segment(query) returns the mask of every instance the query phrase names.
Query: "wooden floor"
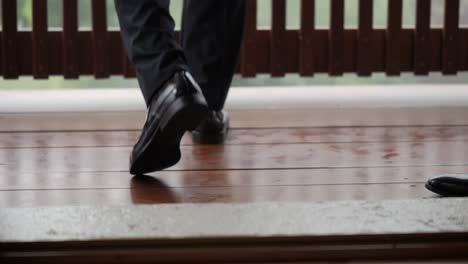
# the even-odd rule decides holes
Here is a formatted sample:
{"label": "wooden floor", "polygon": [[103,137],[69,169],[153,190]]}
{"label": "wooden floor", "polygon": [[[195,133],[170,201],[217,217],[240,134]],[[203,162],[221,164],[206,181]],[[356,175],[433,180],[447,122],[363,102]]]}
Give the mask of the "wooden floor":
{"label": "wooden floor", "polygon": [[[388,200],[430,198],[438,197],[425,189],[424,184],[427,179],[439,174],[468,172],[468,126],[414,126],[358,127],[289,127],[279,120],[282,126],[270,127],[234,126],[225,145],[194,145],[187,133],[182,142],[182,160],[170,169],[135,178],[128,173],[128,155],[140,132],[133,129],[110,130],[60,131],[55,125],[53,131],[17,131],[0,128],[0,169],[0,207],[5,215],[21,213],[8,222],[12,232],[27,234],[25,226],[53,238],[61,232],[56,231],[71,219],[88,219],[75,225],[91,226],[93,231],[108,230],[108,221],[103,221],[105,228],[95,228],[93,217],[76,217],[77,210],[67,206],[90,205],[89,211],[99,205],[123,205],[125,215],[142,207],[126,207],[131,204],[196,203],[306,202],[349,200]],[[252,235],[252,244],[228,240],[232,248],[218,242],[201,247],[198,241],[169,248],[165,239],[163,249],[157,251],[159,244],[150,244],[145,231],[139,245],[133,239],[127,248],[120,239],[105,235],[102,247],[96,248],[100,241],[91,239],[73,244],[78,233],[69,232],[65,224],[65,230],[71,242],[56,244],[21,242],[0,244],[0,262],[11,263],[29,263],[27,258],[39,258],[48,263],[80,263],[93,257],[111,263],[118,262],[141,263],[166,257],[172,261],[178,257],[185,261],[207,263],[206,259],[223,260],[237,256],[240,263],[253,263],[258,260],[264,263],[284,261],[270,254],[275,251],[279,257],[283,254],[285,263],[317,263],[304,260],[328,260],[320,263],[353,263],[384,264],[417,263],[467,263],[463,231],[458,239],[443,241],[441,234],[433,234],[431,244],[416,232],[393,242],[388,233],[372,242],[366,233],[362,241],[357,235],[340,238],[328,238],[316,245],[298,235],[298,245],[285,240],[271,242],[267,236],[264,241]],[[165,219],[172,212],[180,213],[180,205],[168,208],[169,214],[159,215],[162,206],[158,206],[157,215]],[[136,233],[135,226],[147,227],[148,220],[145,225],[123,224],[129,228],[129,235]],[[292,213],[287,213],[287,222],[278,226],[288,231]],[[193,232],[197,233],[197,224],[209,223],[210,229],[215,222],[196,220]],[[48,212],[56,208],[23,208],[65,206],[54,214]],[[155,221],[157,228],[151,232],[161,232],[161,221]],[[315,218],[296,215],[295,219],[311,220]],[[118,237],[124,229],[119,227],[112,234]],[[173,232],[173,218],[169,217],[170,231]],[[423,221],[417,223],[432,228],[433,221],[430,225]],[[153,219],[147,210],[141,215]],[[233,212],[224,214],[239,219]],[[206,218],[205,213],[191,215]],[[99,217],[121,218],[103,214]],[[425,255],[429,251],[440,255]],[[365,205],[369,209],[381,207]],[[263,219],[247,222],[260,223]],[[364,226],[360,220],[355,226]],[[80,229],[73,225],[69,230]],[[72,214],[62,214],[69,209]],[[50,221],[54,216],[58,222]],[[40,216],[41,212],[49,217]]]}
{"label": "wooden floor", "polygon": [[141,177],[133,177],[128,174],[128,155],[139,133],[134,130],[124,131],[0,132],[0,207],[64,206],[69,205],[112,205],[129,204],[239,202],[274,201],[288,202],[293,201],[366,200],[424,198],[436,196],[424,189],[424,183],[428,178],[443,173],[468,172],[468,126],[420,126],[411,127],[285,128],[233,129],[225,145],[217,146],[193,145],[188,134],[184,139],[182,148],[183,156],[181,162],[168,170]]}

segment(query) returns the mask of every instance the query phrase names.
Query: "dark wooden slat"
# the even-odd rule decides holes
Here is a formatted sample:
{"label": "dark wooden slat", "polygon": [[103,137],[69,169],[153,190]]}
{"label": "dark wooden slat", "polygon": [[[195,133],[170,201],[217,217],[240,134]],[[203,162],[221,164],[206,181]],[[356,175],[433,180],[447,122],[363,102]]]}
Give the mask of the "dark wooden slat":
{"label": "dark wooden slat", "polygon": [[256,37],[257,27],[257,0],[246,0],[245,3],[246,7],[245,16],[244,35],[243,39],[241,57],[241,73],[243,77],[252,77],[256,76],[257,70],[256,63],[257,41]]}
{"label": "dark wooden slat", "polygon": [[108,32],[108,43],[113,43],[109,45],[109,49],[108,53],[111,54],[116,54],[116,56],[110,56],[109,61],[109,67],[110,75],[115,75],[115,72],[120,72],[120,75],[122,75],[125,77],[126,72],[123,63],[124,58],[124,54],[126,55],[124,51],[123,43],[120,34],[110,34],[110,32]]}
{"label": "dark wooden slat", "polygon": [[364,168],[296,169],[235,170],[201,171],[163,171],[153,173],[149,176],[135,178],[130,182],[132,176],[125,172],[51,172],[47,173],[41,172],[19,173],[12,177],[0,177],[0,191],[29,190],[109,189],[130,188],[135,181],[140,185],[149,184],[154,186],[156,182],[168,188],[220,187],[244,187],[249,188],[257,186],[302,186],[343,185],[402,184],[422,184],[430,177],[447,173],[459,173],[468,171],[468,166],[428,166],[426,167]]}
{"label": "dark wooden slat", "polygon": [[128,56],[125,50],[123,49],[123,58],[122,62],[123,68],[123,73],[124,77],[131,78],[129,77],[134,77],[136,76],[135,69]]}
{"label": "dark wooden slat", "polygon": [[460,43],[463,43],[461,44],[461,48],[460,57],[463,58],[464,58],[463,63],[461,63],[460,67],[460,71],[468,71],[468,31],[464,28],[460,28],[462,29],[459,29],[461,37]]}
{"label": "dark wooden slat", "polygon": [[17,56],[18,49],[17,51],[17,4],[16,0],[1,0],[2,8],[2,67],[3,77],[6,79],[13,79],[18,77],[19,73]]}
{"label": "dark wooden slat", "polygon": [[388,16],[386,48],[386,74],[390,76],[396,76],[400,75],[401,71],[401,65],[402,55],[401,42],[402,20],[402,0],[392,0],[388,2]]}
{"label": "dark wooden slat", "polygon": [[[116,49],[120,54],[121,61],[119,61],[115,64],[121,63],[121,67],[123,76],[127,78],[135,77],[136,75],[135,68],[129,57],[122,41],[122,38],[119,33],[119,37],[117,41],[115,38],[115,34],[109,34],[112,40],[111,39],[112,42],[116,41],[116,45],[114,46]],[[180,40],[180,32],[176,32],[176,38]],[[113,62],[111,65],[114,64]]]}
{"label": "dark wooden slat", "polygon": [[430,71],[436,71],[440,72],[442,68],[442,48],[443,30],[441,29],[431,29],[431,50],[432,50],[430,58],[431,66]]}
{"label": "dark wooden slat", "polygon": [[330,11],[330,18],[329,45],[329,74],[332,76],[338,76],[342,75],[344,71],[343,66],[343,56],[344,34],[344,0],[331,0],[330,3],[331,4]]}
{"label": "dark wooden slat", "polygon": [[272,0],[272,26],[270,40],[271,40],[270,57],[270,67],[271,75],[275,77],[280,77],[285,75],[286,70],[285,63],[285,58],[289,55],[285,52],[286,37],[285,33],[286,29],[286,0]]}
{"label": "dark wooden slat", "polygon": [[55,75],[51,73],[53,72],[59,72],[59,75],[63,75],[64,70],[62,69],[64,68],[63,59],[64,54],[63,53],[63,31],[57,31],[56,34],[48,34],[48,48],[49,52],[48,63],[48,71],[49,75]]}
{"label": "dark wooden slat", "polygon": [[32,2],[32,15],[33,19],[32,46],[33,47],[32,52],[33,74],[34,78],[39,79],[46,79],[49,75],[48,50],[47,17],[47,0],[36,0]]}
{"label": "dark wooden slat", "polygon": [[359,0],[359,27],[358,31],[357,70],[357,74],[360,76],[371,76],[373,69],[372,45],[373,35],[373,0]]}
{"label": "dark wooden slat", "polygon": [[465,42],[466,44],[464,45],[465,57],[465,67],[462,69],[466,71],[468,70],[468,30],[462,29],[463,30],[460,30],[464,37],[465,35]]}
{"label": "dark wooden slat", "polygon": [[63,24],[62,40],[63,54],[63,74],[66,79],[71,79],[78,78],[79,76],[78,56],[79,52],[78,33],[78,13],[77,0],[62,0]]}
{"label": "dark wooden slat", "polygon": [[416,22],[414,48],[414,73],[417,75],[428,75],[431,65],[430,59],[431,47],[431,31],[430,27],[431,13],[431,0],[417,0],[416,5]]}
{"label": "dark wooden slat", "polygon": [[16,53],[17,58],[18,70],[19,72],[23,72],[27,75],[32,76],[33,72],[32,66],[32,32],[30,31],[18,31],[17,36],[17,55]]}
{"label": "dark wooden slat", "polygon": [[460,4],[460,0],[445,0],[444,26],[443,37],[443,68],[442,70],[443,74],[456,74],[458,70],[458,52],[459,42],[458,44],[459,36],[459,24]]}
{"label": "dark wooden slat", "polygon": [[92,35],[94,63],[94,76],[97,78],[104,78],[109,77],[109,57],[108,50],[107,21],[106,0],[92,0]]}
{"label": "dark wooden slat", "polygon": [[[3,45],[2,36],[2,32],[0,32],[0,76],[3,76]],[[1,12],[1,1],[0,3],[0,14]]]}
{"label": "dark wooden slat", "polygon": [[119,205],[173,203],[231,203],[270,202],[304,202],[350,200],[379,200],[402,199],[414,199],[434,197],[435,195],[426,190],[423,184],[385,184],[363,185],[330,185],[308,186],[275,186],[253,187],[249,188],[244,186],[235,188],[231,187],[170,188],[168,188],[158,180],[152,182],[133,180],[131,189],[102,189],[80,190],[38,190],[16,191],[0,191],[0,207],[27,207],[50,206],[95,205]]}
{"label": "dark wooden slat", "polygon": [[[264,169],[333,168],[366,167],[388,167],[433,166],[439,165],[450,166],[459,166],[468,164],[468,144],[455,141],[443,141],[439,142],[415,142],[409,145],[407,142],[351,143],[295,144],[234,145],[226,146],[181,146],[182,158],[180,162],[169,170],[213,170]],[[14,174],[26,172],[42,172],[46,173],[57,172],[128,171],[128,156],[132,147],[90,147],[88,148],[61,148],[5,149],[0,150],[0,173]]]}
{"label": "dark wooden slat", "polygon": [[[379,142],[404,142],[411,143],[435,141],[468,141],[468,126],[449,127],[435,126],[433,127],[367,127],[342,128],[338,127],[332,128],[291,128],[241,129],[235,128],[230,130],[225,145],[270,144],[278,143],[285,144],[320,143],[328,143],[333,142],[337,143],[356,142],[366,143]],[[22,132],[0,133],[0,149],[5,148],[39,148],[78,147],[87,147],[132,146],[138,138],[140,131],[132,130],[130,131],[103,131],[69,132]],[[188,132],[182,139],[182,145],[194,145]]]}
{"label": "dark wooden slat", "polygon": [[301,17],[299,39],[300,44],[299,61],[299,72],[301,76],[313,76],[315,69],[315,57],[314,42],[317,40],[314,38],[315,26],[315,0],[301,0]]}

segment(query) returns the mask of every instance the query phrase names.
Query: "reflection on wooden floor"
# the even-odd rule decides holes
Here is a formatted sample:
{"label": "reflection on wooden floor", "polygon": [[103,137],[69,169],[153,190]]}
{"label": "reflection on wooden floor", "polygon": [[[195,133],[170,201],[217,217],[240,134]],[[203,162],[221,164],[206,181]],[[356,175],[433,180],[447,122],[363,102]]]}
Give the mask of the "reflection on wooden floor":
{"label": "reflection on wooden floor", "polygon": [[435,197],[424,189],[423,183],[430,177],[443,173],[468,172],[468,126],[433,127],[292,128],[233,129],[226,144],[221,146],[207,146],[193,145],[188,134],[184,139],[182,149],[183,157],[180,163],[168,170],[141,177],[133,177],[128,174],[128,155],[139,131],[35,132],[0,132],[0,207],[54,206],[63,205],[101,205],[193,202],[197,203],[220,202],[287,201],[313,201],[363,199],[370,200]]}

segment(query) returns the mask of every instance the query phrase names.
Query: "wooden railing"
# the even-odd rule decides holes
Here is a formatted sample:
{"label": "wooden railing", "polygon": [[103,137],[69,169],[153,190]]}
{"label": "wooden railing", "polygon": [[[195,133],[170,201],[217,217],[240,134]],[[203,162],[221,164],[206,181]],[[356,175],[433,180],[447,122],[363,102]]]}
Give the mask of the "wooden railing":
{"label": "wooden railing", "polygon": [[[247,0],[247,10],[244,40],[238,71],[245,77],[251,77],[259,73],[269,73],[273,76],[282,76],[287,73],[298,73],[303,76],[311,76],[315,73],[327,73],[333,76],[338,76],[348,72],[354,72],[361,76],[368,76],[375,72],[384,72],[388,75],[398,75],[402,72],[412,72],[418,75],[426,75],[432,71],[450,74],[468,70],[468,28],[459,28],[460,0],[445,0],[445,14],[443,28],[430,28],[431,0],[416,0],[415,28],[408,29],[402,27],[402,0],[388,0],[388,20],[386,29],[374,29],[373,24],[373,0],[359,0],[359,24],[357,29],[344,29],[344,0],[330,0],[330,29],[319,29],[315,27],[315,0],[301,0],[300,30],[286,30],[286,0],[272,0],[272,21],[271,30],[258,30],[256,24],[257,5],[256,0]],[[62,75],[66,78],[77,78],[81,75],[93,75],[97,78],[106,78],[113,75],[135,76],[134,69],[127,57],[122,45],[119,32],[107,30],[106,0],[91,0],[92,12],[92,31],[78,31],[77,0],[63,0],[63,29],[60,33],[47,31],[47,0],[33,0],[33,26],[30,32],[17,31],[17,0],[2,0],[2,19],[3,29],[0,33],[0,73],[6,79],[17,78],[22,75],[32,75],[35,79],[47,78],[51,75]]]}

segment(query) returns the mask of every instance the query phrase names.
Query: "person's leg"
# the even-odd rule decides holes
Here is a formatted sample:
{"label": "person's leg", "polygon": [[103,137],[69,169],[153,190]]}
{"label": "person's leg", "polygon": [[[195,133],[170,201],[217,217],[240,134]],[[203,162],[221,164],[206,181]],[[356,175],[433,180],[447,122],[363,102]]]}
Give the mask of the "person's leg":
{"label": "person's leg", "polygon": [[208,105],[211,110],[218,111],[222,110],[225,102],[236,66],[237,66],[243,31],[245,4],[245,0],[184,0],[184,6],[182,28],[182,46],[187,57],[187,61],[191,72],[196,80],[200,85],[207,100]]}
{"label": "person's leg", "polygon": [[175,25],[169,11],[169,0],[115,0],[115,5],[119,20],[123,42],[131,60],[135,66],[139,84],[146,102],[148,106],[152,97],[157,93],[164,83],[170,79],[175,72],[188,69],[182,49],[175,37],[174,30]]}
{"label": "person's leg", "polygon": [[120,21],[123,41],[131,60],[136,68],[138,80],[148,108],[146,120],[141,133],[130,154],[130,173],[138,175],[167,168],[177,163],[181,158],[180,143],[181,139],[185,132],[195,129],[208,115],[208,107],[201,90],[188,71],[183,52],[174,35],[174,22],[169,13],[169,0],[115,0],[117,13]]}

